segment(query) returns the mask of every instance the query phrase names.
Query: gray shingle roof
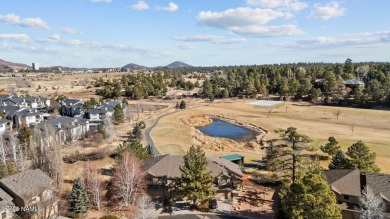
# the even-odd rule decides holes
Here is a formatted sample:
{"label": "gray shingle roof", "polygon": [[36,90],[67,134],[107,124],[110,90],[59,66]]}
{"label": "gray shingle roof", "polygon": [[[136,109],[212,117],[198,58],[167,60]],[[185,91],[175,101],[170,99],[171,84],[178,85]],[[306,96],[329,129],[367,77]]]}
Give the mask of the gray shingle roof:
{"label": "gray shingle roof", "polygon": [[381,194],[382,198],[383,198],[390,202],[390,174],[374,173],[366,173],[366,185],[370,187],[376,192]]}
{"label": "gray shingle roof", "polygon": [[[90,122],[88,120],[83,118],[71,117],[62,116],[54,119],[48,120],[46,121],[50,124],[58,127],[58,124],[60,124],[61,128],[71,128],[75,127],[79,125],[84,125]],[[43,122],[42,125],[44,125]]]}
{"label": "gray shingle roof", "polygon": [[345,84],[348,85],[363,85],[365,84],[361,81],[357,80],[345,80]]}
{"label": "gray shingle roof", "polygon": [[68,106],[72,105],[70,104],[74,105],[80,102],[82,102],[81,100],[77,99],[65,99],[61,101],[61,104]]}
{"label": "gray shingle roof", "polygon": [[335,170],[329,170],[325,171],[325,175],[330,186],[331,186],[332,190],[339,194],[343,194],[348,195],[360,197],[361,195],[360,173],[361,172],[357,169],[337,169]]}
{"label": "gray shingle roof", "polygon": [[0,182],[1,186],[6,190],[10,190],[16,195],[24,199],[29,199],[41,193],[47,189],[54,189],[54,186],[52,184],[53,180],[42,171],[39,168],[34,170],[27,170],[17,174],[1,179]]}
{"label": "gray shingle roof", "polygon": [[0,126],[2,124],[6,124],[13,121],[5,119],[0,119]]}
{"label": "gray shingle roof", "polygon": [[12,202],[13,198],[2,189],[0,187],[0,206],[3,210],[5,206],[8,206],[13,205]]}
{"label": "gray shingle roof", "polygon": [[[148,159],[144,161],[142,168],[144,172],[153,176],[158,177],[176,178],[181,176],[181,172],[179,167],[184,165],[184,159],[182,155],[163,155],[161,156],[153,157]],[[240,174],[241,171],[237,171],[237,169],[233,166],[237,164],[232,163],[230,164],[224,163],[223,159],[217,158],[213,158],[207,157],[208,161],[209,161],[206,170],[210,171],[213,177],[217,177],[224,174],[226,175],[230,172]]]}

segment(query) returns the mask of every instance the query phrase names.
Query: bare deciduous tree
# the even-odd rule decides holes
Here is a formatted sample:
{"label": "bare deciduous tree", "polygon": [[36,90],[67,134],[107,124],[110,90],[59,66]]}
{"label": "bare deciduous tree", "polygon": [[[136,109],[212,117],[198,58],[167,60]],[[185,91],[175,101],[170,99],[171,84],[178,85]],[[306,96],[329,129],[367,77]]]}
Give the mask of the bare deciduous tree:
{"label": "bare deciduous tree", "polygon": [[145,186],[143,172],[142,172],[139,160],[133,155],[128,154],[124,154],[117,165],[115,169],[115,173],[112,179],[113,181],[113,189],[114,197],[118,199],[118,200],[122,200],[125,207],[129,207],[130,205],[135,203],[136,197],[140,193],[144,192]]}
{"label": "bare deciduous tree", "polygon": [[272,106],[267,106],[266,109],[268,117],[269,118],[274,109],[274,107]]}
{"label": "bare deciduous tree", "polygon": [[4,165],[7,163],[8,157],[10,153],[10,151],[3,139],[3,137],[0,137],[0,158]]}
{"label": "bare deciduous tree", "polygon": [[55,184],[60,191],[63,183],[63,164],[61,148],[60,142],[60,137],[58,136],[54,127],[46,123],[43,128],[43,130],[36,128],[33,131],[32,140],[30,146],[30,151],[32,160],[32,164],[34,168],[38,168],[40,169],[53,179]]}
{"label": "bare deciduous tree", "polygon": [[132,114],[133,109],[129,106],[128,105],[125,109],[124,116],[125,114],[125,119],[129,122],[134,118],[132,118],[133,116],[133,112]]}
{"label": "bare deciduous tree", "polygon": [[106,117],[104,120],[105,129],[107,137],[108,142],[113,142],[115,135],[115,131],[114,127],[113,118],[111,117]]}
{"label": "bare deciduous tree", "polygon": [[157,218],[157,213],[155,210],[155,205],[149,195],[144,194],[140,196],[139,196],[137,200],[137,205],[139,209],[139,213],[136,219],[153,219]]}
{"label": "bare deciduous tree", "polygon": [[335,112],[334,110],[334,114],[338,120],[339,116],[343,113],[342,112],[341,110],[336,110]]}
{"label": "bare deciduous tree", "polygon": [[361,205],[361,213],[360,218],[365,219],[377,219],[382,218],[382,213],[384,206],[382,199],[380,195],[375,193],[369,186],[365,187],[362,193],[362,195],[359,199],[359,201]]}
{"label": "bare deciduous tree", "polygon": [[88,192],[92,197],[91,199],[93,203],[99,211],[101,208],[101,198],[102,182],[99,173],[99,171],[96,165],[89,162],[87,163],[86,172],[86,188]]}
{"label": "bare deciduous tree", "polygon": [[351,125],[351,131],[353,135],[356,125],[355,122],[352,122]]}

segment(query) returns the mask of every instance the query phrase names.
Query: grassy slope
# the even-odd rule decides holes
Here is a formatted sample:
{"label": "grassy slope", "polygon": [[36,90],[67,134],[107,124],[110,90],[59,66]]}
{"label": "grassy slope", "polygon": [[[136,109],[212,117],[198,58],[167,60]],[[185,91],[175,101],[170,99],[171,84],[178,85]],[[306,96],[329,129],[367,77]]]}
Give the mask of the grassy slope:
{"label": "grassy slope", "polygon": [[[285,106],[279,105],[268,119],[265,108],[260,106],[246,105],[244,101],[238,101],[233,103],[216,103],[190,110],[182,111],[162,118],[154,130],[152,130],[151,135],[159,149],[162,153],[183,154],[189,147],[192,143],[190,128],[178,123],[176,119],[180,115],[198,112],[205,113],[217,113],[238,119],[247,122],[255,123],[271,131],[278,128],[286,128],[290,126],[297,127],[300,132],[308,135],[315,140],[313,144],[317,147],[326,142],[329,136],[334,136],[341,144],[344,151],[353,143],[359,140],[363,140],[368,145],[372,151],[377,153],[377,163],[381,168],[383,173],[390,173],[390,111],[371,110],[348,108],[341,108],[321,106],[317,106],[304,103],[288,103],[288,113],[285,113]],[[206,151],[211,155],[222,155],[230,152],[222,152]],[[248,160],[258,159],[260,155],[252,154],[248,154]],[[336,109],[341,109],[342,113],[337,121],[335,114]],[[271,133],[266,139],[276,138],[277,134]],[[352,134],[351,125],[355,123],[355,129]]]}

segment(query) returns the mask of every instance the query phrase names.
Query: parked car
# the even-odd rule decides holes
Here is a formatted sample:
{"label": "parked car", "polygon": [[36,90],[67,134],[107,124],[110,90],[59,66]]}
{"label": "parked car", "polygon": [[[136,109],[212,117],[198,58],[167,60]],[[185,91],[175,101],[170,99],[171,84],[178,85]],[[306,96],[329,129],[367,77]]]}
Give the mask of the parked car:
{"label": "parked car", "polygon": [[213,199],[209,201],[209,208],[212,209],[216,209],[218,207],[217,200],[215,199]]}

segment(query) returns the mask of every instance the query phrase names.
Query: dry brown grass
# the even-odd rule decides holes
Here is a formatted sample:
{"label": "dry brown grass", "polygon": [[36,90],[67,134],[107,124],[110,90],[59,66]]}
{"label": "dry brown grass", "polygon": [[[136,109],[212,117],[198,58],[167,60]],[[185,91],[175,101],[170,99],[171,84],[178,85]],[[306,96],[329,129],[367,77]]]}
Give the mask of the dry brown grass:
{"label": "dry brown grass", "polygon": [[[374,110],[320,106],[313,105],[306,103],[289,103],[288,111],[286,114],[284,105],[277,107],[268,119],[265,107],[256,106],[245,104],[254,100],[243,100],[234,102],[221,102],[195,108],[169,115],[161,119],[158,125],[152,130],[151,135],[157,147],[163,154],[167,153],[176,154],[184,154],[194,142],[191,136],[191,129],[177,121],[177,118],[182,115],[190,115],[196,113],[203,113],[218,114],[235,118],[242,121],[256,124],[272,132],[265,139],[270,139],[278,137],[272,131],[279,128],[286,128],[292,126],[297,127],[299,132],[307,134],[314,140],[313,145],[318,148],[327,141],[330,136],[335,137],[340,143],[344,151],[353,143],[359,140],[363,141],[369,146],[371,151],[377,153],[377,163],[384,173],[390,173],[390,112],[383,110]],[[223,151],[219,152],[211,151],[206,151],[207,154],[219,156],[229,154],[229,151]],[[253,160],[261,158],[258,154],[249,154],[246,160]],[[334,112],[339,109],[343,112],[337,120]],[[351,128],[353,123],[355,127],[353,134]]]}

